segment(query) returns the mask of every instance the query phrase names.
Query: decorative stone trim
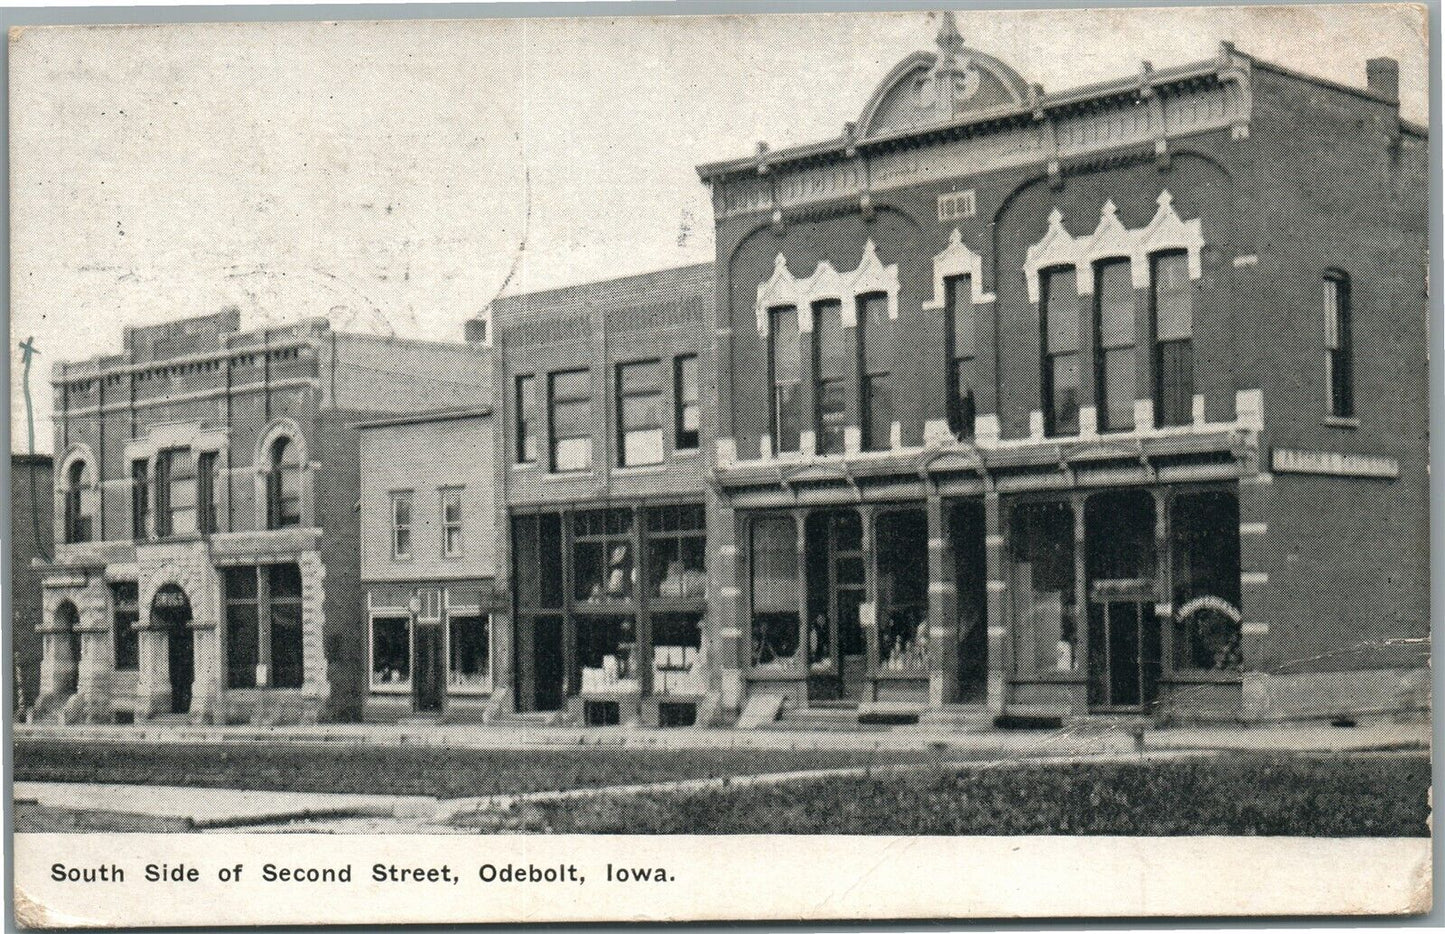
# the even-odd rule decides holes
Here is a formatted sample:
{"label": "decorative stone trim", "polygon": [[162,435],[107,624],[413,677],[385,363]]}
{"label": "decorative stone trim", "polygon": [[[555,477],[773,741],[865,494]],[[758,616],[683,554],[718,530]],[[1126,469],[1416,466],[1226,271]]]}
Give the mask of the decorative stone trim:
{"label": "decorative stone trim", "polygon": [[1151,280],[1150,255],[1161,251],[1182,249],[1187,253],[1190,278],[1197,281],[1202,275],[1201,253],[1204,242],[1200,218],[1183,221],[1172,206],[1172,196],[1166,188],[1157,199],[1159,207],[1146,227],[1131,230],[1123,226],[1112,200],[1105,201],[1098,226],[1092,234],[1075,238],[1064,228],[1062,214],[1056,209],[1050,214],[1048,230],[1039,242],[1029,247],[1024,268],[1030,303],[1038,304],[1040,297],[1040,271],[1066,265],[1074,268],[1078,295],[1093,294],[1093,263],[1101,259],[1128,258],[1131,262],[1132,283],[1136,289],[1149,288]]}
{"label": "decorative stone trim", "polygon": [[923,310],[941,310],[946,302],[946,283],[949,278],[965,274],[970,276],[972,296],[971,300],[974,305],[986,304],[995,301],[995,294],[983,292],[983,258],[962,242],[960,229],[955,227],[951,234],[948,246],[933,257],[933,296],[920,304]]}
{"label": "decorative stone trim", "polygon": [[820,262],[811,276],[799,279],[792,274],[782,253],[776,255],[772,276],[758,286],[755,308],[758,333],[765,336],[768,331],[768,313],[771,308],[790,306],[797,308],[800,332],[813,331],[813,305],[821,301],[836,300],[841,304],[842,327],[856,327],[856,306],[853,300],[859,296],[881,292],[887,295],[890,320],[897,320],[900,287],[897,264],[883,265],[877,254],[876,247],[871,239],[866,243],[859,267],[849,273],[840,273],[826,260]]}

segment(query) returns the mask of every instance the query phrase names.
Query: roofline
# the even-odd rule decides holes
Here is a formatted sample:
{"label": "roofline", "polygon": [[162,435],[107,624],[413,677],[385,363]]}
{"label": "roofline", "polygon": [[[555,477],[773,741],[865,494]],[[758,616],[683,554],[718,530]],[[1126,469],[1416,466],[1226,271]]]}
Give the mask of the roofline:
{"label": "roofline", "polygon": [[38,464],[49,463],[53,464],[53,455],[36,452],[37,453],[29,453],[11,452],[11,464],[24,464],[31,463]]}
{"label": "roofline", "polygon": [[494,413],[490,404],[476,407],[442,409],[425,412],[355,423],[352,427],[359,429],[366,429],[436,422],[451,421],[489,417]]}
{"label": "roofline", "polygon": [[[769,168],[822,156],[851,157],[855,151],[865,151],[906,139],[957,131],[990,123],[1030,117],[1047,110],[1072,106],[1086,101],[1113,96],[1139,90],[1145,81],[1152,88],[1220,73],[1222,56],[1236,57],[1261,68],[1398,108],[1398,102],[1373,90],[1344,84],[1277,65],[1236,49],[1232,43],[1221,42],[1221,56],[1135,75],[1080,86],[1042,95],[1023,106],[998,108],[971,114],[959,119],[922,127],[912,127],[870,137],[854,138],[845,134],[831,139],[769,151],[765,150],[751,156],[700,164],[695,168],[702,181],[709,182],[726,175],[759,173]],[[1408,127],[1414,132],[1427,133],[1424,128],[1412,123]]]}
{"label": "roofline", "polygon": [[596,289],[634,280],[671,273],[681,274],[706,269],[715,274],[717,263],[710,261],[682,266],[671,266],[653,270],[623,275],[605,279],[588,279],[569,285],[559,286],[532,292],[519,292],[499,297],[493,303],[493,308],[525,299],[534,299],[556,295],[580,289]]}

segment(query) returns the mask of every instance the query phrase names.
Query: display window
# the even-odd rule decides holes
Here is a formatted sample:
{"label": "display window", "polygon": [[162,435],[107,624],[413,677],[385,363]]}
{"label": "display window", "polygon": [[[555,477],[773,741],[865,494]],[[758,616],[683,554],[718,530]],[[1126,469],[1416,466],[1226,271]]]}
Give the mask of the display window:
{"label": "display window", "polygon": [[631,615],[591,614],[577,617],[577,657],[581,669],[580,676],[581,693],[588,694],[640,693],[640,663],[636,621]]}
{"label": "display window", "polygon": [[1022,675],[1078,671],[1080,660],[1077,614],[1074,519],[1071,503],[1023,503],[1013,510],[1010,541],[1015,617],[1015,655],[1018,672]]}
{"label": "display window", "polygon": [[580,511],[574,517],[573,569],[574,579],[574,600],[584,604],[628,603],[633,600],[637,577],[633,547],[633,510],[623,508]]}
{"label": "display window", "polygon": [[449,611],[447,626],[448,654],[448,686],[450,690],[484,692],[492,690],[491,621],[488,615],[469,611],[457,612]]}
{"label": "display window", "polygon": [[1170,518],[1173,592],[1173,668],[1178,671],[1235,672],[1243,668],[1239,585],[1240,554],[1238,497],[1231,491],[1211,491],[1176,495],[1172,501]]}
{"label": "display window", "polygon": [[879,639],[878,664],[881,671],[896,673],[926,673],[929,665],[927,515],[922,509],[881,514],[877,521],[877,544],[879,613],[878,622]]}
{"label": "display window", "polygon": [[705,693],[707,668],[701,632],[703,617],[701,613],[668,613],[652,616],[652,693],[662,695],[670,694],[699,695]]}
{"label": "display window", "polygon": [[755,518],[751,526],[752,612],[751,661],[754,669],[798,670],[802,662],[798,657],[799,641],[800,580],[796,525],[791,516]]}
{"label": "display window", "polygon": [[706,594],[707,578],[705,566],[706,538],[706,517],[702,505],[688,505],[650,507],[647,511],[647,549],[649,595],[656,598],[673,599],[703,599]]}
{"label": "display window", "polygon": [[371,618],[371,688],[382,690],[390,689],[409,690],[411,677],[410,627],[411,621],[409,615],[383,615],[373,614]]}

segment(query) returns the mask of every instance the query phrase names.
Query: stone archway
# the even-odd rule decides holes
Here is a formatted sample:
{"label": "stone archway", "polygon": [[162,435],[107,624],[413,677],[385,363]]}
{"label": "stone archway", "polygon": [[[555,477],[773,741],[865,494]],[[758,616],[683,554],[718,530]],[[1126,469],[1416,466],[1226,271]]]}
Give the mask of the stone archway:
{"label": "stone archway", "polygon": [[150,609],[150,623],[152,630],[162,635],[167,642],[166,655],[171,713],[189,713],[191,703],[195,670],[194,661],[194,638],[191,626],[193,617],[190,599],[182,588],[175,584],[165,584],[156,590]]}
{"label": "stone archway", "polygon": [[54,661],[54,693],[61,695],[72,695],[77,693],[79,685],[79,663],[81,655],[80,616],[75,604],[69,600],[65,600],[57,607],[54,618],[55,636],[53,647],[57,650]]}

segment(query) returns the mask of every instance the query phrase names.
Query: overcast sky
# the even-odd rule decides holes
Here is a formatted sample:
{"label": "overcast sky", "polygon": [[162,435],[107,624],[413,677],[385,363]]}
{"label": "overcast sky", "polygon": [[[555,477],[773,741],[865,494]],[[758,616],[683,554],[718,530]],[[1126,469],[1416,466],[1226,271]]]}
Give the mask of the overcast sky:
{"label": "overcast sky", "polygon": [[[462,322],[487,305],[511,274],[507,292],[527,291],[713,259],[711,205],[694,165],[750,153],[760,139],[776,147],[837,135],[899,58],[933,46],[937,17],[918,13],[34,28],[11,42],[12,300],[12,449],[24,450],[26,430],[16,343],[32,335],[42,354],[32,375],[38,450],[51,446],[49,364],[120,351],[123,327],[240,306],[243,327],[324,314],[339,327],[436,339],[460,339]],[[1400,59],[1404,115],[1425,123],[1428,82],[1423,10],[1405,7],[1298,7],[958,13],[966,43],[999,57],[1050,91],[1137,73],[1140,59],[1161,67],[1211,57],[1225,38],[1251,54],[1351,85],[1364,85],[1365,59],[1386,54]]]}

